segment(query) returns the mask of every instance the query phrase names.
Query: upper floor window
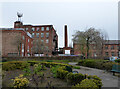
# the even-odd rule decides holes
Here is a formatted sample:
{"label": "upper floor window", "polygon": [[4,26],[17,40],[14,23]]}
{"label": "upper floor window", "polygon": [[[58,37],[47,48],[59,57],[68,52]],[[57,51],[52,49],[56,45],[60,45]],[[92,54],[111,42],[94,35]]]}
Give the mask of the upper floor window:
{"label": "upper floor window", "polygon": [[105,55],[108,56],[109,55],[108,52],[105,52]]}
{"label": "upper floor window", "polygon": [[39,38],[39,33],[36,33],[37,38]]}
{"label": "upper floor window", "polygon": [[49,27],[46,27],[46,30],[49,31]]}
{"label": "upper floor window", "polygon": [[30,41],[28,38],[28,43]]}
{"label": "upper floor window", "polygon": [[45,40],[41,40],[42,44],[44,41]]}
{"label": "upper floor window", "polygon": [[29,45],[27,51],[29,52]]}
{"label": "upper floor window", "polygon": [[120,50],[120,46],[118,44],[117,49]]}
{"label": "upper floor window", "polygon": [[35,29],[36,28],[32,27],[32,31],[35,31]]}
{"label": "upper floor window", "polygon": [[108,46],[105,46],[105,49],[108,49]]}
{"label": "upper floor window", "polygon": [[50,40],[46,39],[46,43],[49,43],[49,41]]}
{"label": "upper floor window", "polygon": [[114,50],[114,46],[112,44],[111,49],[112,50]]}
{"label": "upper floor window", "polygon": [[41,37],[44,37],[44,33],[41,33]]}
{"label": "upper floor window", "polygon": [[27,32],[28,29],[29,28],[25,28]]}
{"label": "upper floor window", "polygon": [[115,56],[115,53],[113,52],[110,53],[112,54],[110,55]]}
{"label": "upper floor window", "polygon": [[24,52],[24,44],[22,44],[22,52]]}
{"label": "upper floor window", "polygon": [[46,37],[49,37],[49,33],[46,33]]}
{"label": "upper floor window", "polygon": [[23,37],[23,41],[25,39],[24,35]]}
{"label": "upper floor window", "polygon": [[34,37],[35,33],[32,33],[32,37]]}
{"label": "upper floor window", "polygon": [[46,50],[48,50],[48,46],[46,46]]}
{"label": "upper floor window", "polygon": [[41,27],[41,31],[44,31],[44,27]]}
{"label": "upper floor window", "polygon": [[39,31],[39,27],[37,27],[37,31]]}

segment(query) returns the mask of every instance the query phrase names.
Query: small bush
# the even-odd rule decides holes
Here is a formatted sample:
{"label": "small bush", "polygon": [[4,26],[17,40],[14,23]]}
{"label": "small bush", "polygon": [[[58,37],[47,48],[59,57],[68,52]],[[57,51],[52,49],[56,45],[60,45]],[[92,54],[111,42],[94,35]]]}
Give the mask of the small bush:
{"label": "small bush", "polygon": [[120,63],[120,59],[118,59],[114,61],[117,63]]}
{"label": "small bush", "polygon": [[94,83],[95,82],[99,89],[101,89],[102,85],[102,81],[98,76],[94,75],[87,76],[88,79],[93,79]]}
{"label": "small bush", "polygon": [[112,62],[107,62],[103,64],[104,70],[111,71],[109,70],[113,70],[112,69],[113,64],[116,64]]}
{"label": "small bush", "polygon": [[66,76],[69,72],[64,69],[66,69],[64,65],[63,67],[60,67],[57,71],[57,75],[56,73],[57,78],[64,79],[65,79]]}
{"label": "small bush", "polygon": [[51,71],[52,71],[54,77],[57,77],[57,71],[60,66],[54,66],[56,67],[51,67]]}
{"label": "small bush", "polygon": [[84,79],[84,81],[83,79],[79,85],[79,83],[74,86],[73,85],[73,89],[99,89],[95,82],[91,79]]}
{"label": "small bush", "polygon": [[84,65],[88,67],[92,67],[95,68],[96,62],[95,64],[95,60],[85,60],[84,63]]}
{"label": "small bush", "polygon": [[23,75],[19,75],[19,77],[14,77],[16,78],[12,80],[14,81],[13,84],[14,88],[21,89],[22,87],[22,89],[28,86],[29,82],[29,80],[28,79],[23,77]]}
{"label": "small bush", "polygon": [[79,73],[74,74],[72,73],[68,73],[66,77],[68,83],[72,84],[76,84],[81,82],[81,81],[85,79],[85,76],[83,74]]}
{"label": "small bush", "polygon": [[72,68],[76,69],[80,69],[80,66],[75,66]]}
{"label": "small bush", "polygon": [[45,66],[39,63],[40,64],[35,64],[34,67],[34,72],[35,74],[39,74],[41,70],[45,70]]}
{"label": "small bush", "polygon": [[30,66],[34,66],[35,64],[39,64],[41,62],[39,61],[28,61],[29,64],[30,62]]}
{"label": "small bush", "polygon": [[78,65],[81,65],[82,66],[84,62],[84,60],[79,60]]}

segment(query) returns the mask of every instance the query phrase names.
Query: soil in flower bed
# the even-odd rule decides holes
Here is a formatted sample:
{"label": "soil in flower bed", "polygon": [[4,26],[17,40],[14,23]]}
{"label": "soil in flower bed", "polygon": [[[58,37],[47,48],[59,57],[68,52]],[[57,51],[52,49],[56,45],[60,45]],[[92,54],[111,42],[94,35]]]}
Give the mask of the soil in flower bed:
{"label": "soil in flower bed", "polygon": [[[28,76],[24,76],[27,78],[28,78],[30,83],[29,82],[29,87],[36,87],[36,83],[35,82],[36,81],[38,83],[38,87],[50,87],[48,86],[57,87],[70,87],[73,85],[66,84],[68,83],[64,80],[62,80],[58,78],[54,78],[52,72],[51,74],[50,68],[45,68],[47,69],[42,71],[44,74],[44,79],[43,77],[42,82],[40,78],[37,78],[37,76],[34,76],[35,80],[34,82],[34,80],[33,81],[32,75]],[[4,84],[1,86],[6,87],[12,87],[13,85],[13,80],[10,79],[14,79],[14,78],[19,76],[19,74],[24,74],[24,71],[17,69],[16,70],[8,71],[4,71],[4,76],[2,80],[2,84]],[[33,70],[33,67],[31,67],[31,70]]]}

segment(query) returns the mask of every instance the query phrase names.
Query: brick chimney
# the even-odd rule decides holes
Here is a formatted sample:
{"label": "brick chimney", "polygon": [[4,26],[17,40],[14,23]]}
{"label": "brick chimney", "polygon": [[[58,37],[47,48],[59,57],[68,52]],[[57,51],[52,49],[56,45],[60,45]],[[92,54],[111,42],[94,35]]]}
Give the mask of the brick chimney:
{"label": "brick chimney", "polygon": [[15,23],[14,21],[14,28],[21,28],[23,25],[24,24],[20,21],[16,21]]}
{"label": "brick chimney", "polygon": [[68,46],[68,42],[67,33],[67,25],[65,25],[65,48],[69,47]]}

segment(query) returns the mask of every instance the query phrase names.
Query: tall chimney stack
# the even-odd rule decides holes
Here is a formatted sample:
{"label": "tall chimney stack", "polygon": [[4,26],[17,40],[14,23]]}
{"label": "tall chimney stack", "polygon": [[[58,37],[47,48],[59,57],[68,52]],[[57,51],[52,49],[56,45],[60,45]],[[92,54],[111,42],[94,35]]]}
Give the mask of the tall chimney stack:
{"label": "tall chimney stack", "polygon": [[68,46],[68,42],[67,35],[67,25],[65,25],[65,48],[69,47]]}

